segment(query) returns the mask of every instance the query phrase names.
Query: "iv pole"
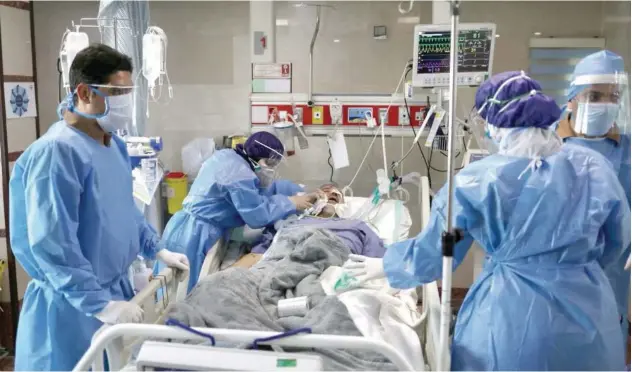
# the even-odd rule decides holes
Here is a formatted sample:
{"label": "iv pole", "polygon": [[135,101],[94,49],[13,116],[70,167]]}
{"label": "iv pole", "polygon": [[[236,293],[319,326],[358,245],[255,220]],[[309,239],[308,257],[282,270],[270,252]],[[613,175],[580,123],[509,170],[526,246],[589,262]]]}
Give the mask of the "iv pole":
{"label": "iv pole", "polygon": [[456,98],[457,94],[456,87],[456,81],[458,57],[458,44],[459,0],[449,0],[451,13],[450,65],[449,80],[449,87],[450,99],[448,103],[449,107],[448,128],[448,152],[447,175],[447,216],[446,229],[442,235],[441,247],[443,259],[441,305],[441,318],[440,322],[438,371],[450,371],[450,345],[449,332],[452,315],[451,308],[451,297],[452,275],[454,246],[463,238],[460,230],[453,227],[453,210],[454,168],[455,124]]}

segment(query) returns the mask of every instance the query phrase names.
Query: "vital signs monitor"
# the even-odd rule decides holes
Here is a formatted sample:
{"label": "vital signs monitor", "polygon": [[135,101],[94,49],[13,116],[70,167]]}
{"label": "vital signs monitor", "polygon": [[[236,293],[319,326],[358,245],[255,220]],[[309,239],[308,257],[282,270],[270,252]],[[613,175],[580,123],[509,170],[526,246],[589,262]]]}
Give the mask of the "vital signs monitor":
{"label": "vital signs monitor", "polygon": [[[412,85],[416,87],[449,87],[450,53],[451,36],[450,25],[431,25],[416,25],[414,31],[414,60]],[[491,73],[496,31],[496,25],[489,23],[484,24],[472,23],[459,23],[458,28],[459,38],[458,43],[459,49],[458,53],[457,86],[478,86],[489,77]]]}

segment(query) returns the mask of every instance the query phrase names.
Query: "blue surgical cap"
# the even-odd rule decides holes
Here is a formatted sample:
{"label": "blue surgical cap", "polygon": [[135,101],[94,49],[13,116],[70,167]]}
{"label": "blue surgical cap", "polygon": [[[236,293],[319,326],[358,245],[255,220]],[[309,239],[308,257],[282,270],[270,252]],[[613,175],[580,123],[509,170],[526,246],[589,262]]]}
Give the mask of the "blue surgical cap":
{"label": "blue surgical cap", "polygon": [[623,58],[615,53],[607,50],[603,50],[589,55],[584,58],[576,65],[567,95],[568,102],[572,99],[590,84],[586,84],[581,81],[591,76],[606,76],[610,75],[615,76],[619,74],[624,74],[625,68]]}
{"label": "blue surgical cap", "polygon": [[282,142],[272,133],[261,131],[263,132],[256,132],[249,137],[243,145],[238,145],[237,149],[242,149],[246,155],[256,161],[263,159],[275,159],[280,157],[279,154],[283,154],[284,150]]}
{"label": "blue surgical cap", "polygon": [[499,128],[513,128],[528,127],[547,128],[561,116],[561,110],[553,99],[541,93],[541,87],[538,82],[530,78],[520,71],[510,71],[496,74],[482,84],[477,91],[475,99],[475,105],[480,115],[488,123]]}

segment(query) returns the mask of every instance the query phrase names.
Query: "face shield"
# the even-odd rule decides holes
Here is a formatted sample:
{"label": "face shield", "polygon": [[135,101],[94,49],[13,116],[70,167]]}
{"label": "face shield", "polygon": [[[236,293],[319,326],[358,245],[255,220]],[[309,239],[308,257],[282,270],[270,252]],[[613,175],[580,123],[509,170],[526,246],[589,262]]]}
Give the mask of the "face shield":
{"label": "face shield", "polygon": [[285,163],[284,157],[281,153],[258,141],[254,141],[259,145],[268,149],[272,155],[270,157],[261,159],[257,162],[251,159],[255,173],[259,179],[262,188],[266,188],[270,186],[278,176],[278,171],[281,165]]}
{"label": "face shield", "polygon": [[531,86],[531,78],[522,71],[506,79],[500,83],[500,81],[492,82],[493,78],[489,80],[481,87],[477,93],[491,94],[493,91],[493,96],[487,96],[484,101],[477,103],[481,106],[477,109],[475,106],[470,113],[468,122],[471,123],[472,134],[477,142],[479,148],[486,150],[491,154],[499,152],[499,145],[503,137],[511,129],[504,127],[497,127],[503,123],[498,122],[490,123],[492,119],[497,121],[501,118],[513,116],[509,112],[514,108],[513,105],[517,104],[525,97],[536,95],[538,91]]}
{"label": "face shield", "polygon": [[602,137],[608,134],[630,134],[630,100],[628,80],[627,74],[621,73],[593,75],[584,75],[576,77],[571,84],[571,90],[580,90],[575,97],[571,99],[569,106],[571,110],[571,124],[576,135],[587,137]]}
{"label": "face shield", "polygon": [[471,134],[476,142],[479,149],[486,150],[491,154],[498,153],[498,143],[492,139],[493,126],[489,125],[483,117],[482,118],[478,109],[473,108],[469,116],[468,123],[470,124]]}

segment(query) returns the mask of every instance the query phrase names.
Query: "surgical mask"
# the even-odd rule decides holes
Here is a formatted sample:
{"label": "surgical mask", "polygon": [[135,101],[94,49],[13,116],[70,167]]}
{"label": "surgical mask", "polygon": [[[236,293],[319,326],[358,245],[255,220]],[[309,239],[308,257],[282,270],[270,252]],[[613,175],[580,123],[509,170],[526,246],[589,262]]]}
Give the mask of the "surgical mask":
{"label": "surgical mask", "polygon": [[267,188],[272,185],[273,182],[275,178],[275,173],[274,169],[261,166],[255,168],[255,173],[257,176],[260,182],[260,186],[263,188]]}
{"label": "surgical mask", "polygon": [[579,103],[578,105],[577,116],[574,122],[574,130],[579,134],[592,137],[605,136],[613,126],[618,115],[619,109],[619,105],[612,103]]}
{"label": "surgical mask", "polygon": [[100,127],[106,132],[115,132],[119,130],[125,129],[132,123],[133,115],[133,97],[131,92],[124,94],[112,96],[106,96],[100,91],[92,87],[89,88],[96,94],[104,98],[105,102],[105,111],[101,114],[88,114],[77,111],[72,103],[72,98],[70,99],[69,108],[71,111],[83,117],[96,120]]}
{"label": "surgical mask", "polygon": [[119,130],[125,129],[132,123],[133,113],[133,100],[132,93],[127,93],[127,94],[116,96],[110,96],[106,97],[106,113],[101,117],[96,118],[98,123],[105,132],[115,132]]}

